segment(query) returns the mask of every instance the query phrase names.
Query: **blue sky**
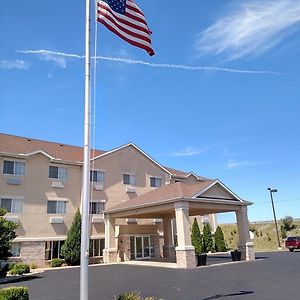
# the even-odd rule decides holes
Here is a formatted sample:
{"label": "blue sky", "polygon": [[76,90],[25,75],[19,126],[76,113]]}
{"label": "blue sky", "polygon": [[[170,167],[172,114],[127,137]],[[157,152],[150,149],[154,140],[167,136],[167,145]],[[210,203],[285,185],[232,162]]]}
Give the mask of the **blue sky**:
{"label": "blue sky", "polygon": [[[249,1],[191,0],[185,8],[168,1],[154,0],[135,0],[145,14],[153,34],[152,41],[156,55],[150,58],[146,52],[127,44],[99,24],[97,45],[96,94],[95,144],[98,149],[108,150],[132,141],[163,165],[194,172],[210,178],[218,178],[240,196],[255,203],[249,210],[250,221],[273,219],[267,187],[278,188],[274,198],[278,219],[288,215],[300,218],[300,160],[299,123],[300,105],[299,101],[300,27],[300,1],[290,0]],[[0,121],[0,132],[78,145],[83,145],[84,69],[84,1],[58,1],[2,1],[0,5],[0,109],[2,113]],[[219,222],[234,221],[231,215],[222,215]],[[92,21],[92,37],[96,26]]]}

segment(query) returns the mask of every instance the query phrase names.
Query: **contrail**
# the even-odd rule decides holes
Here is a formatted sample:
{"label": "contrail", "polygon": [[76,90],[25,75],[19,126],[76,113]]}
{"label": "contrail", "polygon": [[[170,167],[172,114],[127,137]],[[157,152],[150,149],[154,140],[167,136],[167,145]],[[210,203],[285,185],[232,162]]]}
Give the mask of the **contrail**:
{"label": "contrail", "polygon": [[[213,71],[234,73],[251,74],[258,74],[279,75],[287,75],[284,73],[282,73],[264,70],[249,70],[226,68],[210,66],[193,66],[173,64],[153,63],[143,61],[139,60],[135,60],[123,58],[103,56],[96,56],[97,60],[103,60],[107,61],[120,62],[128,64],[134,64],[143,65],[154,68],[163,68],[178,69],[190,71]],[[57,52],[45,50],[16,50],[17,53],[29,54],[48,55],[54,55],[62,57],[66,57],[73,58],[82,59],[86,56],[82,56],[75,54],[69,53]]]}

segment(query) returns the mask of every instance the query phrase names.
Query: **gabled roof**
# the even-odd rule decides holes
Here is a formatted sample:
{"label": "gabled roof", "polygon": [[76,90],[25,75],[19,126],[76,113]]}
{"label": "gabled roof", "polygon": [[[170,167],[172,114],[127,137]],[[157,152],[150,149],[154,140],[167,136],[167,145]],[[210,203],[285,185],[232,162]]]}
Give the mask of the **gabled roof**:
{"label": "gabled roof", "polygon": [[[82,147],[67,145],[66,144],[50,142],[31,138],[22,137],[5,134],[0,134],[0,152],[8,154],[15,154],[27,156],[38,153],[39,152],[48,154],[47,156],[57,160],[67,161],[74,162],[83,162],[83,149]],[[101,150],[95,150],[94,157],[106,152]],[[93,151],[91,151],[91,155],[93,155]]]}
{"label": "gabled roof", "polygon": [[207,189],[207,187],[211,186],[215,180],[208,180],[208,181],[196,183],[197,184],[187,184],[180,182],[173,183],[162,186],[161,187],[133,198],[115,206],[105,211],[107,212],[139,206],[149,205],[154,203],[167,202],[172,199],[191,198],[196,194]]}
{"label": "gabled roof", "polygon": [[164,170],[164,171],[170,175],[171,175],[170,171],[165,167],[158,163],[158,162],[143,151],[137,146],[133,143],[129,143],[114,149],[110,151],[108,151],[99,155],[94,157],[93,160],[95,160],[99,158],[104,157],[111,154],[121,150],[128,147],[132,147],[134,148],[144,156],[160,168]]}
{"label": "gabled roof", "polygon": [[196,179],[201,180],[209,180],[209,179],[198,175],[193,172],[187,172],[180,170],[175,169],[167,167],[165,167],[171,174],[174,177],[182,178],[186,178],[190,176],[194,176]]}
{"label": "gabled roof", "polygon": [[104,211],[106,213],[110,213],[129,209],[133,209],[141,207],[157,205],[172,202],[178,200],[192,200],[190,199],[196,200],[201,197],[202,194],[215,185],[220,185],[224,189],[230,194],[232,195],[233,199],[227,199],[215,197],[214,196],[215,200],[231,202],[231,201],[247,205],[252,203],[241,199],[218,180],[215,180],[209,180],[198,182],[194,184],[190,184],[179,182],[174,183],[165,185],[161,187],[126,201],[122,203],[110,208]]}

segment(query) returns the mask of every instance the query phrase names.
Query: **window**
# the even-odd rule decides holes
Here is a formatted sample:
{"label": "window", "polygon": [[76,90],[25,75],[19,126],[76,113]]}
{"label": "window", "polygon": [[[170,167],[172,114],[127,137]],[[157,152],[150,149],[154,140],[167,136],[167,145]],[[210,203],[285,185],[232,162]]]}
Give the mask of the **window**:
{"label": "window", "polygon": [[105,239],[92,239],[91,241],[91,245],[90,256],[92,257],[96,257],[103,256],[103,250],[105,246]]}
{"label": "window", "polygon": [[123,184],[132,185],[136,185],[136,176],[134,175],[127,174],[123,174]]}
{"label": "window", "polygon": [[153,187],[160,187],[161,185],[161,178],[151,177],[150,178],[150,186]]}
{"label": "window", "polygon": [[20,257],[20,251],[21,247],[19,242],[15,242],[11,244],[11,247],[10,252],[12,253],[12,257]]}
{"label": "window", "polygon": [[93,182],[100,183],[104,183],[105,177],[105,173],[103,171],[95,170],[91,170],[90,173],[90,181]]}
{"label": "window", "polygon": [[8,213],[22,213],[23,209],[23,199],[7,198],[1,198],[0,201],[0,207],[5,209]]}
{"label": "window", "polygon": [[67,179],[67,168],[62,167],[50,166],[49,167],[49,178],[58,179]]}
{"label": "window", "polygon": [[3,169],[3,174],[20,175],[25,175],[25,162],[11,161],[4,160]]}
{"label": "window", "polygon": [[100,214],[104,209],[104,207],[105,203],[101,202],[96,202],[92,201],[94,202],[90,202],[90,214]]}
{"label": "window", "polygon": [[45,244],[45,260],[51,260],[54,258],[63,258],[63,256],[61,254],[61,248],[65,241],[46,241]]}
{"label": "window", "polygon": [[66,201],[53,200],[49,200],[47,204],[47,213],[50,214],[66,214]]}

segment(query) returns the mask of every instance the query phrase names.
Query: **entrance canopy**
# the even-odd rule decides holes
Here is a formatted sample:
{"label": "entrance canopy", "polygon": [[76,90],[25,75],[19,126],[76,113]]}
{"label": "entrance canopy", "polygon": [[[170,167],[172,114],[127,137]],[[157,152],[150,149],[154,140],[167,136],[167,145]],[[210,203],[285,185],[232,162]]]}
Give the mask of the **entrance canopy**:
{"label": "entrance canopy", "polygon": [[174,204],[178,202],[189,202],[189,215],[192,216],[226,212],[238,211],[243,206],[251,205],[252,203],[241,199],[218,180],[209,180],[193,184],[187,184],[179,182],[166,185],[154,190],[136,197],[111,208],[104,211],[104,213],[109,215],[114,218],[156,218],[175,217]]}
{"label": "entrance canopy", "polygon": [[247,205],[251,205],[252,203],[241,199],[218,180],[206,180],[191,184],[179,182],[166,185],[126,201],[118,205],[104,211],[106,226],[105,232],[106,236],[106,256],[105,261],[109,262],[116,258],[117,250],[115,243],[115,219],[122,218],[163,219],[164,243],[164,253],[171,253],[173,248],[171,234],[171,220],[175,217],[176,223],[177,239],[176,256],[177,266],[180,268],[191,268],[195,267],[195,253],[191,241],[189,216],[193,216],[210,214],[228,212],[235,212],[236,214],[239,236],[239,248],[242,253],[242,259],[249,260],[254,259],[253,244],[250,239],[247,212]]}

